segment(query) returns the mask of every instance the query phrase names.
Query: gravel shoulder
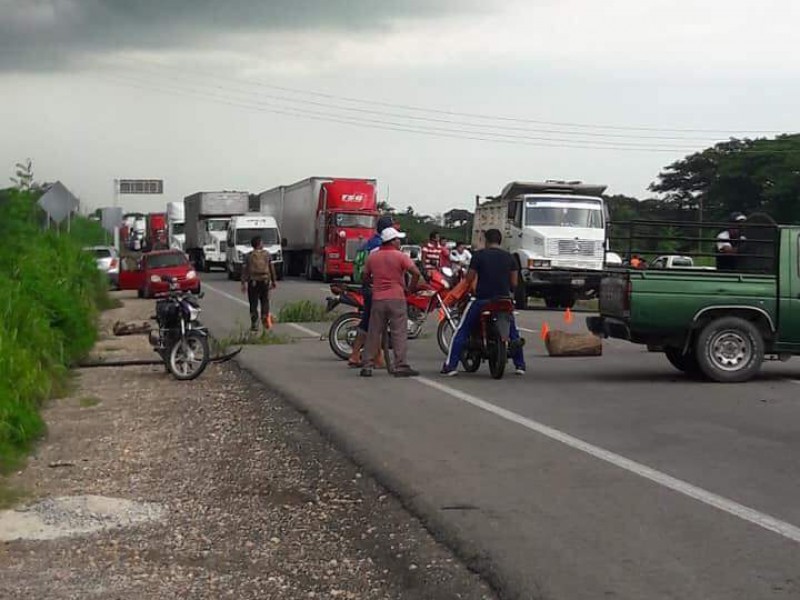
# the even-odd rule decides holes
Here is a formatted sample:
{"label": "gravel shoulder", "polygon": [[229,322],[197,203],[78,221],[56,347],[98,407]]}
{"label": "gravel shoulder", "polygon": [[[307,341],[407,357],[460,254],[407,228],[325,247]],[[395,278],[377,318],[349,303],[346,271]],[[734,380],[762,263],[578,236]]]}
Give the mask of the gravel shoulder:
{"label": "gravel shoulder", "polygon": [[[88,495],[134,501],[162,508],[159,521],[52,540],[4,542],[0,547],[0,598],[87,598],[139,599],[144,598],[317,598],[437,600],[455,598],[472,600],[496,598],[488,586],[434,539],[399,502],[339,452],[297,412],[233,364],[213,365],[195,382],[176,382],[160,366],[86,369],[78,371],[73,395],[53,402],[44,412],[49,431],[24,470],[11,478],[9,485],[25,490],[27,504],[42,499]],[[155,357],[144,337],[113,338],[109,333],[113,322],[147,319],[153,304],[123,295],[125,306],[103,315],[103,336],[94,353],[107,360]]]}

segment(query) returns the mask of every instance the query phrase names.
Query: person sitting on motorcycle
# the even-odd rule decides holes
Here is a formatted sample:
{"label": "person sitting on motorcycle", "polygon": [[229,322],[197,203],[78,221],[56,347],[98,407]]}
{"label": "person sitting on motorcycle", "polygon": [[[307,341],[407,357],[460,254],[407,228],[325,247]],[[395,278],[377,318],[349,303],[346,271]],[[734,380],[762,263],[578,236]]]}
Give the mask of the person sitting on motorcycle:
{"label": "person sitting on motorcycle", "polygon": [[466,247],[466,244],[462,241],[458,241],[455,247],[450,254],[450,259],[451,267],[456,275],[460,275],[462,271],[466,272],[472,259],[472,255]]}
{"label": "person sitting on motorcycle", "polygon": [[[362,281],[362,291],[364,302],[364,309],[356,337],[353,344],[351,355],[348,360],[348,366],[359,369],[362,365],[362,351],[365,344],[369,328],[370,316],[372,305],[372,288],[369,281]],[[359,248],[359,253],[366,251],[367,255],[379,249],[382,245],[381,232],[385,229],[393,226],[393,219],[389,216],[383,216],[378,219],[376,226],[376,233]],[[383,359],[379,356],[378,360],[379,362]]]}
{"label": "person sitting on motorcycle", "polygon": [[[482,308],[488,303],[496,298],[513,297],[513,291],[519,283],[519,267],[512,255],[501,248],[502,234],[498,229],[490,229],[485,233],[486,248],[475,253],[471,261],[465,282],[470,285],[477,280],[475,295],[468,303],[452,339],[447,359],[440,373],[445,376],[453,376],[457,374],[458,364],[469,341],[470,333],[479,319]],[[517,375],[525,375],[526,368],[518,329],[512,316],[510,334],[512,357]]]}

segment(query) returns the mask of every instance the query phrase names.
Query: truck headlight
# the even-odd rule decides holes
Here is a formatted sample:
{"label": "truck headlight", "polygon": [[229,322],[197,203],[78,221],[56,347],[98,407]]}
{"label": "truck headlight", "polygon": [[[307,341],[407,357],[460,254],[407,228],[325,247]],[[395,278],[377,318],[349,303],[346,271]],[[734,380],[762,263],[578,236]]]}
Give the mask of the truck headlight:
{"label": "truck headlight", "polygon": [[328,255],[329,258],[334,259],[339,259],[340,257],[340,253],[336,252],[330,252]]}

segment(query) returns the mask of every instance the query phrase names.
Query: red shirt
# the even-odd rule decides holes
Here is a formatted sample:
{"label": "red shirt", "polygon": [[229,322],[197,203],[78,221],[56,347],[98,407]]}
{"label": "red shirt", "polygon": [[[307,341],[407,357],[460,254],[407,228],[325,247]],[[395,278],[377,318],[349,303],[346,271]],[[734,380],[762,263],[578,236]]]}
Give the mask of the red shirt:
{"label": "red shirt", "polygon": [[423,265],[427,268],[438,268],[442,257],[442,246],[438,243],[432,241],[428,241],[423,245],[421,250],[423,262]]}
{"label": "red shirt", "polygon": [[406,295],[404,273],[415,266],[409,256],[392,246],[382,246],[379,250],[371,253],[367,258],[364,269],[364,276],[372,276],[373,300],[404,300]]}

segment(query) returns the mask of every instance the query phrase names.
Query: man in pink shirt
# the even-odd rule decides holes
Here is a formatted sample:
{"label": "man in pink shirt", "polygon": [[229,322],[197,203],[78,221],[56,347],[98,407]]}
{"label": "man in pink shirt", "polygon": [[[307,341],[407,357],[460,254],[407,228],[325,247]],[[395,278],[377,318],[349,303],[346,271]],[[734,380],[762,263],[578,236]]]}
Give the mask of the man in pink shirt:
{"label": "man in pink shirt", "polygon": [[411,368],[407,361],[407,313],[405,279],[406,271],[412,274],[411,290],[415,290],[421,274],[409,256],[400,251],[400,242],[406,236],[390,226],[381,232],[382,245],[379,250],[372,252],[366,260],[363,276],[365,280],[372,283],[373,296],[370,323],[365,350],[366,357],[363,368],[359,374],[363,377],[370,377],[378,354],[381,350],[381,341],[388,324],[391,330],[392,342],[395,359],[395,377],[417,376],[419,373]]}

